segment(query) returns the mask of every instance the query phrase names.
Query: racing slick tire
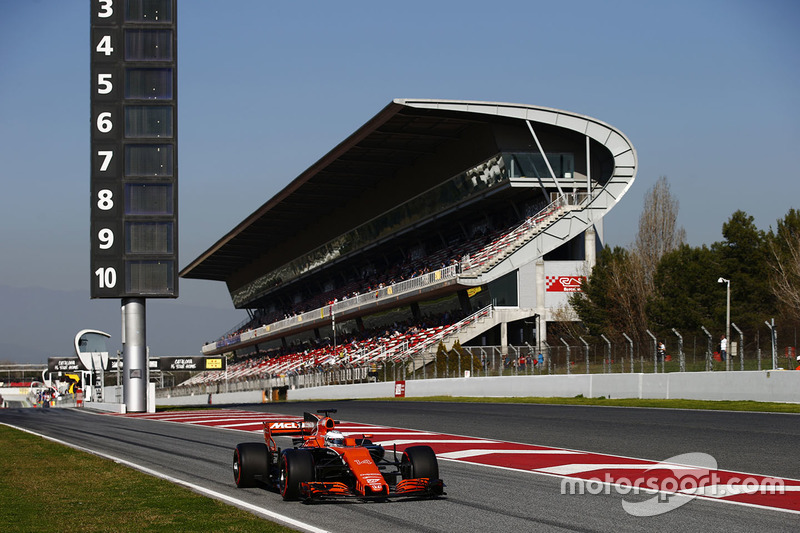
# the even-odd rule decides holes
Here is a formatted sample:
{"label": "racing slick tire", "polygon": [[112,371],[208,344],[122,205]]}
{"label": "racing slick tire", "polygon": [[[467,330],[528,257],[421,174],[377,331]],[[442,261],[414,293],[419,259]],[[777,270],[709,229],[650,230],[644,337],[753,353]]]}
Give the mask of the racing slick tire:
{"label": "racing slick tire", "polygon": [[401,459],[400,470],[403,479],[427,478],[434,480],[439,478],[438,461],[434,452],[430,446],[423,445],[406,448]]}
{"label": "racing slick tire", "polygon": [[308,450],[294,449],[287,449],[282,453],[279,465],[280,474],[279,489],[284,500],[298,499],[301,495],[301,483],[306,482],[311,482],[315,480],[315,466],[312,454]]}
{"label": "racing slick tire", "polygon": [[247,488],[256,487],[258,483],[258,478],[266,480],[269,473],[271,456],[265,443],[259,443],[242,443],[237,445],[234,451],[233,462],[233,472],[235,483],[238,488]]}

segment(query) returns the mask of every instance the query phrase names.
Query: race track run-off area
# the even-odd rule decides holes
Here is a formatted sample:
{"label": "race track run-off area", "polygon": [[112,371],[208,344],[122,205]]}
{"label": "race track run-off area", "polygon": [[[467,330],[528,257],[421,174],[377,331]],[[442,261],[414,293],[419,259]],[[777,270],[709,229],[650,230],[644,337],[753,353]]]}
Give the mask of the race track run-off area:
{"label": "race track run-off area", "polygon": [[[561,487],[565,494],[589,494],[608,493],[638,496],[630,501],[623,501],[623,506],[628,513],[637,516],[650,516],[665,513],[696,498],[714,500],[722,503],[744,505],[800,513],[800,480],[772,477],[749,473],[718,470],[714,459],[704,454],[685,454],[659,462],[634,458],[464,436],[341,421],[336,427],[347,436],[369,435],[374,443],[383,445],[390,453],[395,447],[398,452],[409,446],[424,444],[431,446],[440,460],[456,461],[558,477],[562,479]],[[259,440],[263,438],[263,423],[276,420],[303,420],[297,417],[241,410],[220,410],[116,415],[220,428],[251,433],[246,440]]]}

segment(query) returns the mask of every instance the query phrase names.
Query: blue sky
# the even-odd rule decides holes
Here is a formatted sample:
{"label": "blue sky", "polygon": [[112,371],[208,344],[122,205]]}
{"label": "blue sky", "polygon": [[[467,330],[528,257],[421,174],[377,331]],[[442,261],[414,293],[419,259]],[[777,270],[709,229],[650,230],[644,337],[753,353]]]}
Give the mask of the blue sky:
{"label": "blue sky", "polygon": [[[349,2],[297,2],[178,0],[179,67],[180,265],[186,265],[394,98],[468,99],[532,104],[568,110],[600,119],[624,131],[637,149],[640,166],[636,182],[624,200],[606,217],[606,243],[626,246],[633,241],[644,194],[664,174],[680,204],[679,220],[693,246],[721,240],[721,226],[737,208],[748,212],[764,230],[799,204],[800,184],[797,160],[800,132],[800,3],[790,0],[645,2],[641,1]],[[4,191],[0,196],[0,285],[89,292],[89,0],[4,0],[0,29],[0,166]],[[183,280],[180,302],[230,310],[230,300],[223,283]]]}

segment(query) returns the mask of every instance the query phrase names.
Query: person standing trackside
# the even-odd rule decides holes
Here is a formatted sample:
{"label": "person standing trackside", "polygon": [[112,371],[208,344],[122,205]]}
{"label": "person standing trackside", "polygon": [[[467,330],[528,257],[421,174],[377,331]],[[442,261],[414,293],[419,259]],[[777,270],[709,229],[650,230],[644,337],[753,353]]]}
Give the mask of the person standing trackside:
{"label": "person standing trackside", "polygon": [[724,334],[721,336],[720,345],[720,352],[722,362],[726,361],[727,349],[727,340],[725,335]]}

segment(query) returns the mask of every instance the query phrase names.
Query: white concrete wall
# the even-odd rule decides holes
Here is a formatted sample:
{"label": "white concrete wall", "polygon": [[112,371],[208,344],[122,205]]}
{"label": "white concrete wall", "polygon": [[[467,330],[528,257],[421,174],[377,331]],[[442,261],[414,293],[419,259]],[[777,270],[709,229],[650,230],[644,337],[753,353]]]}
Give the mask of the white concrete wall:
{"label": "white concrete wall", "polygon": [[[406,397],[425,397],[434,395],[484,397],[594,397],[655,399],[738,400],[766,401],[800,403],[800,371],[703,372],[656,374],[583,374],[542,376],[479,377],[406,381]],[[312,388],[288,390],[286,400],[364,399],[394,397],[394,381],[352,385],[338,385]],[[220,405],[236,403],[261,403],[271,401],[265,390],[211,395],[211,405]],[[156,399],[157,405],[195,405],[208,404],[208,395]]]}

